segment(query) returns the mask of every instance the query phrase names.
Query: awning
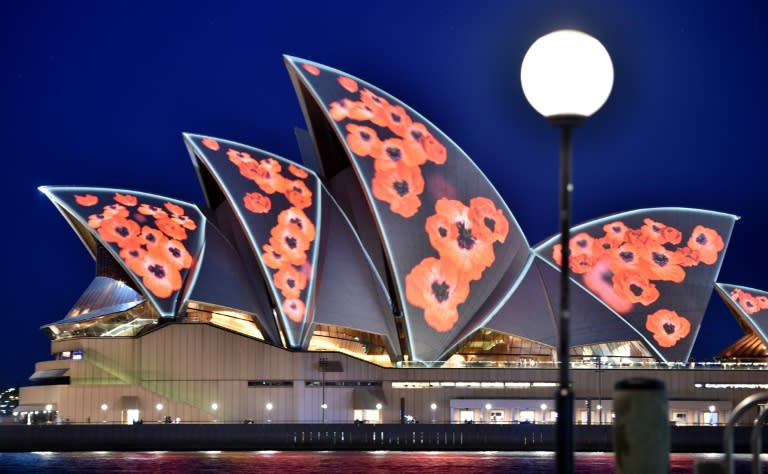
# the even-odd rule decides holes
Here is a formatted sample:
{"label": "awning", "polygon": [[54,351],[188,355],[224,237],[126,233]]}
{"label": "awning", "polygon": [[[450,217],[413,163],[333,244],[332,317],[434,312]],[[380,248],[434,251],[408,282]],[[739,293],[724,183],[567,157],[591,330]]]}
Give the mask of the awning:
{"label": "awning", "polygon": [[139,409],[139,398],[136,396],[122,396],[121,401],[122,409],[124,410],[135,409]]}
{"label": "awning", "polygon": [[69,369],[65,368],[63,369],[59,369],[39,370],[34,372],[32,376],[28,377],[30,381],[38,381],[42,380],[59,378],[65,376],[65,375]]}
{"label": "awning", "polygon": [[353,409],[368,409],[372,410],[377,409],[377,404],[381,404],[382,406],[386,406],[386,399],[383,391],[381,387],[369,387],[365,388],[355,388],[353,394]]}

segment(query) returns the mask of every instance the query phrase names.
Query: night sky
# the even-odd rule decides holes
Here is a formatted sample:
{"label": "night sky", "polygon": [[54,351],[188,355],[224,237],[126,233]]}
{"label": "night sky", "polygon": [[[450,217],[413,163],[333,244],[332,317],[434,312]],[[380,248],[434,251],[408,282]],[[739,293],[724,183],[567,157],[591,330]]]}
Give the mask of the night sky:
{"label": "night sky", "polygon": [[[0,203],[6,223],[2,232],[2,292],[4,331],[0,332],[0,385],[25,384],[37,361],[49,358],[50,343],[38,327],[63,318],[95,274],[93,260],[63,218],[37,189],[39,185],[86,185],[129,188],[203,203],[202,193],[180,135],[184,131],[211,135],[248,144],[300,161],[293,127],[306,127],[281,56],[287,54],[323,63],[367,80],[415,108],[460,145],[501,192],[532,245],[557,232],[559,134],[527,104],[519,84],[519,68],[526,50],[537,37],[559,28],[578,28],[598,38],[611,54],[615,70],[615,87],[605,106],[574,133],[573,223],[635,208],[669,206],[702,208],[739,215],[718,281],[768,290],[766,239],[768,160],[765,151],[765,113],[768,108],[768,30],[764,25],[768,7],[766,2],[608,2],[549,1],[419,2],[393,0],[368,4],[359,1],[313,2],[0,2],[0,156],[5,167]],[[692,356],[699,360],[709,359],[743,334],[714,291]]]}

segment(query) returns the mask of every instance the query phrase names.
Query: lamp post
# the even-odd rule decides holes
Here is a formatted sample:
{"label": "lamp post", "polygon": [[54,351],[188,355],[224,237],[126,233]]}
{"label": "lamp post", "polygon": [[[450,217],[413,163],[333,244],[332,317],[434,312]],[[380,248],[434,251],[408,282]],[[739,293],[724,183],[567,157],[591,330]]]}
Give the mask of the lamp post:
{"label": "lamp post", "polygon": [[265,406],[267,413],[267,423],[271,423],[271,412],[273,408],[273,404],[271,402],[267,402]]}
{"label": "lamp post", "polygon": [[524,57],[521,68],[521,85],[526,98],[533,108],[561,130],[560,161],[560,231],[561,259],[559,336],[558,357],[560,365],[560,384],[556,395],[557,425],[557,464],[559,473],[573,473],[573,394],[569,379],[569,327],[570,323],[568,287],[569,279],[568,247],[570,238],[570,195],[572,191],[571,174],[571,130],[582,123],[602,106],[609,96],[613,83],[613,68],[609,54],[599,41],[582,32],[571,30],[559,30],[541,37],[532,44]]}
{"label": "lamp post", "polygon": [[434,424],[436,421],[436,414],[437,404],[433,402],[433,403],[430,404],[430,408],[432,415],[432,423]]}

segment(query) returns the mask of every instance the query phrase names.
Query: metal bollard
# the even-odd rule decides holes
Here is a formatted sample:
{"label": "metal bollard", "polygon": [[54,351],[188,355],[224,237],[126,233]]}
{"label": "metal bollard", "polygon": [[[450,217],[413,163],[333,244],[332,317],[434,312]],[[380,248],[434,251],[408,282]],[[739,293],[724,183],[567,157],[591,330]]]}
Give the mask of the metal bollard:
{"label": "metal bollard", "polygon": [[613,443],[615,459],[615,472],[622,474],[642,474],[653,473],[658,474],[669,473],[670,432],[669,428],[667,395],[664,383],[658,380],[642,378],[631,378],[616,382],[614,389],[614,403],[615,417],[613,429]]}

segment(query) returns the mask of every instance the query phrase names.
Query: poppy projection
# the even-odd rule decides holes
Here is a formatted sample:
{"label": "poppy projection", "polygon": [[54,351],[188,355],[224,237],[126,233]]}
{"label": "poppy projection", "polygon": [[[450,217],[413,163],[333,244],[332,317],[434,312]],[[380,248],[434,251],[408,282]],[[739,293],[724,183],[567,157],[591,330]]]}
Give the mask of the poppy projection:
{"label": "poppy projection", "polygon": [[758,335],[761,339],[762,343],[768,345],[768,292],[748,287],[728,284],[716,283],[715,289],[727,305],[742,327],[749,328],[749,331]]}
{"label": "poppy projection", "polygon": [[136,192],[98,188],[43,187],[42,189],[67,217],[71,216],[82,224],[84,228],[113,255],[143,291],[144,295],[153,302],[161,315],[168,317],[175,317],[184,283],[191,275],[195,261],[199,258],[203,245],[202,230],[205,224],[205,219],[195,205],[159,196]]}

